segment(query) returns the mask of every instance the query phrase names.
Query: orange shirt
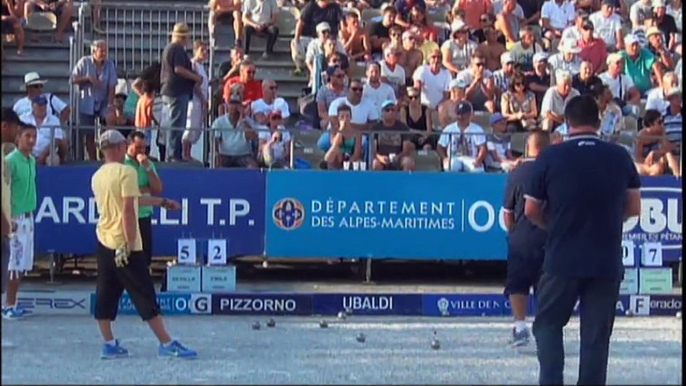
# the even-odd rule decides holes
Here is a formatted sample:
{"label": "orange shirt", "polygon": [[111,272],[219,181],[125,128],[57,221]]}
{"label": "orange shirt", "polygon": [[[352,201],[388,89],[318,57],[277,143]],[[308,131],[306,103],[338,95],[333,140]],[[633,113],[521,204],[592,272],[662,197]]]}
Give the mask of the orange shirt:
{"label": "orange shirt", "polygon": [[153,107],[154,99],[151,95],[145,94],[139,98],[137,104],[135,114],[135,127],[140,128],[147,128],[153,126],[152,117],[153,119]]}
{"label": "orange shirt", "polygon": [[[253,80],[244,85],[244,104],[253,102],[262,98],[262,85],[261,81],[257,80]],[[229,78],[227,82],[225,83],[223,91],[223,97],[225,102],[228,102],[231,92],[231,88],[234,84],[241,83],[239,76],[234,76],[236,77]]]}

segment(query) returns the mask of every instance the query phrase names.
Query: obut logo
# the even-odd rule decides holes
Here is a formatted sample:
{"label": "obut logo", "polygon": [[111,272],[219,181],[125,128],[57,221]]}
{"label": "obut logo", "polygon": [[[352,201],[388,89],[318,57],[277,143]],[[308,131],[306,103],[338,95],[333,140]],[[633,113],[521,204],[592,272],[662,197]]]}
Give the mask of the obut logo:
{"label": "obut logo", "polygon": [[629,234],[630,239],[635,239],[633,235],[637,235],[642,233],[646,234],[644,241],[659,241],[666,245],[681,245],[683,221],[681,217],[682,209],[682,192],[681,188],[675,187],[645,187],[641,189],[643,197],[640,202],[642,208],[640,217],[635,217],[628,220],[624,223],[623,231]]}
{"label": "obut logo", "polygon": [[280,228],[286,230],[294,230],[298,228],[303,224],[305,217],[305,209],[303,205],[299,200],[292,198],[285,198],[280,200],[273,206],[272,215],[273,222]]}

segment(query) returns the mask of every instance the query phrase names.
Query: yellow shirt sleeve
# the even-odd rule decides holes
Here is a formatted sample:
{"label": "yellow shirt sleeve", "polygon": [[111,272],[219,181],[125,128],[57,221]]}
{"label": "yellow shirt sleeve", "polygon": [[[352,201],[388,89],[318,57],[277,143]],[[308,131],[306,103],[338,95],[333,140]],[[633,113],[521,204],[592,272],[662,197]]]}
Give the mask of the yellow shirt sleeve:
{"label": "yellow shirt sleeve", "polygon": [[129,166],[125,166],[123,169],[121,181],[121,194],[122,198],[127,197],[140,197],[141,195],[140,190],[138,184],[138,178],[135,169]]}

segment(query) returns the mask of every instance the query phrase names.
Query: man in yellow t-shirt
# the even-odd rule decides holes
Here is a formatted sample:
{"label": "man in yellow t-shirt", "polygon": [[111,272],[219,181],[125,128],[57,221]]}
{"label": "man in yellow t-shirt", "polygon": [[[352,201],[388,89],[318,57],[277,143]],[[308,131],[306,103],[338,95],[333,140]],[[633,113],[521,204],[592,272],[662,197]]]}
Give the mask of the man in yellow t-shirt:
{"label": "man in yellow t-shirt", "polygon": [[105,162],[92,176],[91,185],[99,215],[96,227],[97,245],[97,272],[96,301],[94,314],[105,342],[102,349],[101,358],[108,359],[127,357],[129,353],[114,337],[111,326],[116,317],[121,295],[126,290],[142,319],[147,322],[160,342],[158,349],[158,357],[196,358],[197,354],[169,336],[161,317],[154,286],[143,250],[140,232],[138,225],[138,205],[161,206],[169,210],[181,209],[178,202],[163,198],[148,196],[142,197],[138,185],[136,170],[130,166],[124,164],[127,146],[126,138],[117,130],[109,130],[102,133],[99,139],[99,143]]}
{"label": "man in yellow t-shirt", "polygon": [[[4,154],[0,154],[1,164],[1,206],[2,212],[0,215],[1,247],[2,251],[1,256],[2,271],[1,276],[2,293],[4,294],[8,280],[8,272],[10,248],[9,245],[9,237],[13,230],[13,225],[11,215],[11,190],[10,192],[11,176],[10,169],[5,160]],[[1,114],[1,133],[2,145],[10,143],[14,143],[20,125],[20,121],[16,113],[10,108],[3,108]],[[2,337],[2,348],[8,348],[13,345],[7,341]]]}

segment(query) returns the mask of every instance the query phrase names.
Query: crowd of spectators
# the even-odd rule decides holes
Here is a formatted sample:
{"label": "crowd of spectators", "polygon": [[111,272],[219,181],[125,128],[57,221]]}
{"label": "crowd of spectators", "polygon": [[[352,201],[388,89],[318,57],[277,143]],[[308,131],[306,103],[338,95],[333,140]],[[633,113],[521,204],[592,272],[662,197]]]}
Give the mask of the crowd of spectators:
{"label": "crowd of spectators", "polygon": [[[259,59],[270,60],[279,37],[278,19],[284,5],[298,9],[290,49],[296,76],[306,76],[313,93],[309,111],[304,97],[302,109],[309,125],[322,131],[317,145],[322,155],[320,167],[338,170],[360,162],[375,170],[413,170],[417,151],[436,151],[442,170],[461,172],[508,171],[525,155],[511,145],[512,135],[537,130],[549,131],[558,142],[567,134],[563,114],[566,103],[577,95],[594,95],[601,110],[601,137],[626,144],[642,174],[680,173],[682,119],[681,74],[681,0],[645,0],[495,0],[440,0],[350,1],[316,0],[288,2],[273,0],[211,0],[208,24],[213,34],[219,23],[228,22],[237,36],[228,61],[220,65],[216,95],[208,95],[210,80],[205,71],[208,43],[190,40],[190,28],[178,22],[158,64],[151,66],[135,80],[128,95],[117,92],[116,70],[104,41],[93,41],[91,55],[82,58],[73,70],[71,82],[79,87],[79,125],[129,126],[145,132],[150,145],[158,145],[161,161],[188,161],[204,127],[212,127],[213,162],[220,167],[288,167],[294,137],[285,126],[291,113],[288,103],[278,96],[278,84],[273,79],[256,79],[256,63],[247,57],[253,37],[266,38],[266,48]],[[67,104],[40,90],[44,82],[37,73],[26,74],[27,97],[16,102],[15,110],[37,127],[63,122],[70,115]],[[66,145],[59,130],[54,132],[56,147],[41,151],[39,162],[58,162]],[[3,28],[13,28],[18,39],[16,2],[6,0],[3,12]],[[92,131],[83,137],[89,159],[97,158]],[[156,139],[151,134],[154,127],[173,127],[173,131],[158,130]]]}

